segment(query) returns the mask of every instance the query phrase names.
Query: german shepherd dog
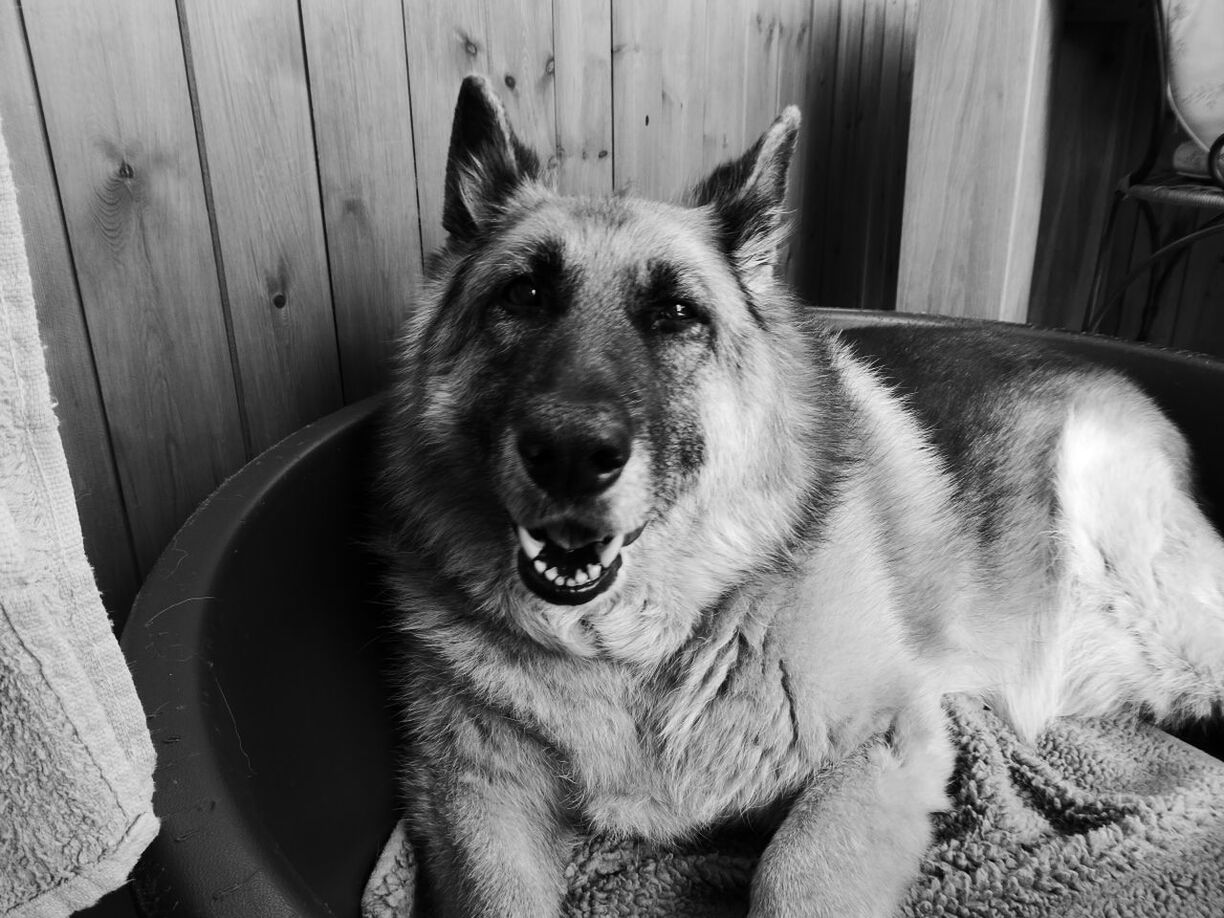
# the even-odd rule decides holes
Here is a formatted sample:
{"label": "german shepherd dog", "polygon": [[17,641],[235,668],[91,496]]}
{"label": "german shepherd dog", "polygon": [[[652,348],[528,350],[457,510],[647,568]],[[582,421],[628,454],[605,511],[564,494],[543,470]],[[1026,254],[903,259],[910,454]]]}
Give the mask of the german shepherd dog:
{"label": "german shepherd dog", "polygon": [[774,828],[751,883],[751,916],[887,916],[913,880],[954,765],[941,696],[972,692],[1031,738],[1056,715],[1130,711],[1163,719],[1208,716],[1224,698],[1224,544],[1194,501],[1184,439],[1147,396],[1117,374],[1053,358],[984,330],[894,331],[893,349],[919,384],[903,397],[837,333],[820,326],[775,276],[787,170],[801,119],[788,107],[741,158],[718,167],[680,203],[564,197],[545,187],[537,157],[517,139],[490,84],[470,76],[460,88],[447,166],[443,223],[450,236],[431,267],[401,342],[381,450],[385,558],[404,649],[402,710],[410,733],[402,782],[431,915],[543,917],[560,913],[567,859],[580,832],[603,831],[668,843],[744,818]]}

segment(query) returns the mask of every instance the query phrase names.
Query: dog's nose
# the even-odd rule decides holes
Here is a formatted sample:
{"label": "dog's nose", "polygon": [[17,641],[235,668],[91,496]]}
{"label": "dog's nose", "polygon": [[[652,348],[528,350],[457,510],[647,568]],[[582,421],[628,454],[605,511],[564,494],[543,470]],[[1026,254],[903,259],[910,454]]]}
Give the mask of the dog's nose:
{"label": "dog's nose", "polygon": [[598,415],[583,421],[554,424],[537,422],[525,425],[518,435],[517,448],[525,469],[532,481],[552,497],[559,499],[572,499],[592,496],[609,488],[619,477],[631,454],[631,437],[628,424],[619,418]]}

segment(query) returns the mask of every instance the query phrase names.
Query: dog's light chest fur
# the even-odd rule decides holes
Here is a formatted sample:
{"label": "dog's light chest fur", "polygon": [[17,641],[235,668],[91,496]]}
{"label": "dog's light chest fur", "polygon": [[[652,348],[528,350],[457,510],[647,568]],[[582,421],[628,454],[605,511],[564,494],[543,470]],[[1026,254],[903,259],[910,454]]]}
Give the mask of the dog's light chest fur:
{"label": "dog's light chest fur", "polygon": [[[1185,442],[1149,399],[1124,379],[968,328],[863,330],[847,341],[812,322],[774,276],[786,168],[799,116],[787,111],[752,149],[698,186],[689,205],[560,199],[539,182],[534,157],[515,140],[499,103],[481,80],[467,80],[460,97],[447,180],[447,243],[401,344],[399,382],[389,405],[383,456],[386,529],[382,547],[404,652],[405,796],[433,915],[541,917],[558,913],[565,863],[579,831],[597,829],[669,842],[740,819],[773,832],[752,884],[752,917],[890,915],[923,852],[953,764],[940,699],[948,692],[974,692],[1031,738],[1054,715],[1132,711],[1168,718],[1208,715],[1224,697],[1224,544],[1193,501]],[[615,447],[616,469],[600,487],[566,491],[540,472],[522,444],[543,425],[557,441]],[[593,589],[548,577],[611,544]]]}

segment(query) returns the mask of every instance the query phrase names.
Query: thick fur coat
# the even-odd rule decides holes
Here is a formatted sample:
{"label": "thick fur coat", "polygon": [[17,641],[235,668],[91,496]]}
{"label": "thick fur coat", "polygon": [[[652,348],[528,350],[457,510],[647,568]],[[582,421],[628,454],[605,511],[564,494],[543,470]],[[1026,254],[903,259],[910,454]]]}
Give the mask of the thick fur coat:
{"label": "thick fur coat", "polygon": [[541,917],[558,913],[565,865],[577,833],[593,829],[669,841],[740,819],[773,834],[752,884],[752,916],[888,916],[911,881],[953,766],[940,700],[946,692],[975,692],[1030,737],[1058,714],[1132,711],[1168,718],[1208,715],[1224,696],[1224,545],[1193,501],[1185,442],[1147,397],[1118,375],[1057,360],[979,330],[884,332],[878,348],[911,384],[905,392],[807,313],[775,276],[786,174],[800,119],[788,108],[745,155],[717,170],[680,203],[560,197],[544,185],[535,156],[518,142],[490,86],[470,77],[460,91],[448,165],[444,222],[449,233],[406,327],[383,437],[384,556],[403,650],[404,792],[432,915]]}

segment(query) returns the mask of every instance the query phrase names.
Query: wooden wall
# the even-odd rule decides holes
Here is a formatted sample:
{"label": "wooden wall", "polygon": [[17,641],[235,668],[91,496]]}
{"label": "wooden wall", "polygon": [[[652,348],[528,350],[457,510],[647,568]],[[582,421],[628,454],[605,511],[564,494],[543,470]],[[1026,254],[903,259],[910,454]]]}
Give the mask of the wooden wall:
{"label": "wooden wall", "polygon": [[440,242],[441,181],[453,102],[463,74],[482,71],[498,82],[519,133],[542,151],[563,191],[597,193],[623,187],[645,195],[674,195],[716,163],[746,147],[788,101],[801,104],[806,121],[791,193],[797,230],[788,268],[804,293],[826,305],[889,307],[894,300],[917,0],[354,0],[25,0],[0,0],[0,117],[13,160],[51,378],[91,559],[110,613],[120,625],[140,580],[196,504],[243,463],[299,425],[377,390],[389,339],[409,309],[424,255]]}

